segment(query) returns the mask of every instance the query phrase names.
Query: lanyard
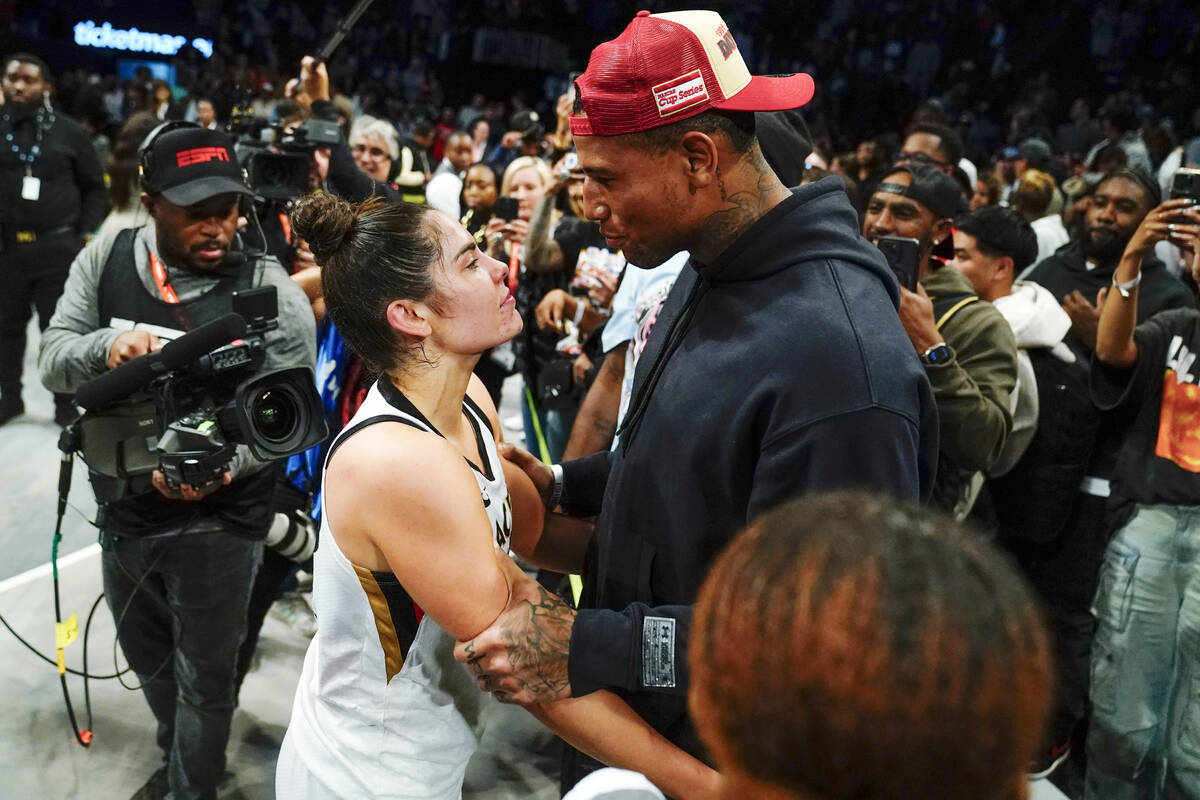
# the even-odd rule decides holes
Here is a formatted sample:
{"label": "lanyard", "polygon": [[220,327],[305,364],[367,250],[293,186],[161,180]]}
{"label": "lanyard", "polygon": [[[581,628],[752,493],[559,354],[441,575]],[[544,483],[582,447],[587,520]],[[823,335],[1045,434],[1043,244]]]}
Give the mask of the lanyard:
{"label": "lanyard", "polygon": [[287,213],[280,211],[278,216],[285,239],[286,244],[291,245],[293,236],[291,223]]}
{"label": "lanyard", "polygon": [[43,140],[45,131],[54,124],[55,118],[53,111],[47,111],[44,107],[37,111],[35,126],[36,130],[34,144],[28,153],[24,153],[16,142],[14,134],[15,126],[10,116],[9,121],[9,129],[5,136],[6,141],[20,162],[24,164],[27,175],[31,174],[32,166],[41,153]]}
{"label": "lanyard", "polygon": [[166,302],[170,304],[179,304],[180,300],[170,283],[165,269],[163,265],[152,251],[148,251],[151,271],[157,287],[162,298]]}

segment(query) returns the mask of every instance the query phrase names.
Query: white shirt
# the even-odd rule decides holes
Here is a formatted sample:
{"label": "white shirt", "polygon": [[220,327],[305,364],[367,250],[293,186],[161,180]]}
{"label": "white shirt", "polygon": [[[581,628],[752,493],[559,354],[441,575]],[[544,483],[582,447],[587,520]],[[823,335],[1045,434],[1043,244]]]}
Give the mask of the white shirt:
{"label": "white shirt", "polygon": [[1037,237],[1038,251],[1034,264],[1039,263],[1052,254],[1060,247],[1068,243],[1070,238],[1060,216],[1056,214],[1050,214],[1030,223]]}

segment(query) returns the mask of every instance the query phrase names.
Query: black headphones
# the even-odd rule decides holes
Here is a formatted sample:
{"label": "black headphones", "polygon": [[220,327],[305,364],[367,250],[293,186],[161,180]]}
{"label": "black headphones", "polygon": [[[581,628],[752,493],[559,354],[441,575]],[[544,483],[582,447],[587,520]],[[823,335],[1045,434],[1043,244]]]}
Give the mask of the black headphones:
{"label": "black headphones", "polygon": [[146,184],[146,175],[152,172],[154,167],[154,159],[152,151],[152,147],[159,136],[170,131],[188,128],[201,128],[198,124],[190,122],[176,120],[163,122],[150,131],[139,146],[138,151],[138,179],[140,188],[144,191],[148,191]]}

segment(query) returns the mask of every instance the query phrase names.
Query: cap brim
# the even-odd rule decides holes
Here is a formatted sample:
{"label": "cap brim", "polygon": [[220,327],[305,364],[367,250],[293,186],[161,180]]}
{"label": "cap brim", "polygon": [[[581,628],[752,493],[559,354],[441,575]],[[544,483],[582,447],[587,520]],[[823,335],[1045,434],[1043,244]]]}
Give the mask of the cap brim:
{"label": "cap brim", "polygon": [[815,85],[812,77],[804,72],[785,76],[752,76],[750,82],[744,89],[725,101],[714,105],[718,108],[731,111],[780,111],[800,108],[812,100],[815,90]]}
{"label": "cap brim", "polygon": [[253,192],[241,182],[232,178],[217,176],[211,176],[193,180],[162,190],[160,194],[169,202],[178,206],[188,206],[201,202],[217,195],[234,193],[253,196]]}

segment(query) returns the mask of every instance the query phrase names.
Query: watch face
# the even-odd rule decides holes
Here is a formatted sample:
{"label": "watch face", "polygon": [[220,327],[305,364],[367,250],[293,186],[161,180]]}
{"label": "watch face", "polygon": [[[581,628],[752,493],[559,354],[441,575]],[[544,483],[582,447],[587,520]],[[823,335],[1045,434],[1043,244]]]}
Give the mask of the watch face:
{"label": "watch face", "polygon": [[929,364],[939,364],[949,359],[949,350],[947,345],[943,344],[930,349],[922,356],[922,360]]}

